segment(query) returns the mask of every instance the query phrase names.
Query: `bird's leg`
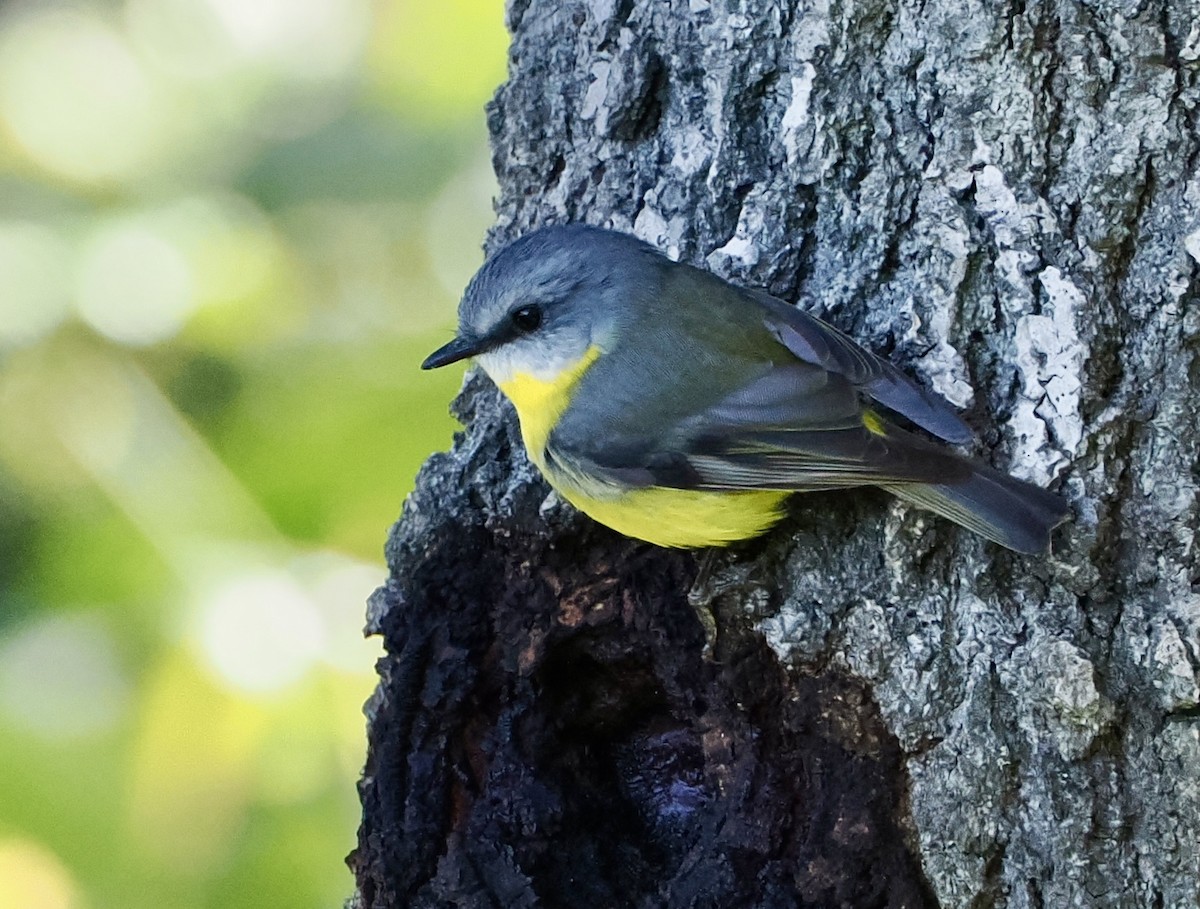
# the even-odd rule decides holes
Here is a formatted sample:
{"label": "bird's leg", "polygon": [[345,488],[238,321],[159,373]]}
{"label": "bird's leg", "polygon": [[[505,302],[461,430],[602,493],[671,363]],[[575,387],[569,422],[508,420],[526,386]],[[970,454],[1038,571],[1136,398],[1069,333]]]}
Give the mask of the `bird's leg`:
{"label": "bird's leg", "polygon": [[718,559],[718,550],[710,548],[704,551],[700,558],[697,576],[688,593],[688,600],[702,626],[705,636],[705,645],[703,654],[706,659],[712,658],[717,638],[718,626],[711,606],[723,589],[723,585],[718,581],[714,582],[713,571]]}

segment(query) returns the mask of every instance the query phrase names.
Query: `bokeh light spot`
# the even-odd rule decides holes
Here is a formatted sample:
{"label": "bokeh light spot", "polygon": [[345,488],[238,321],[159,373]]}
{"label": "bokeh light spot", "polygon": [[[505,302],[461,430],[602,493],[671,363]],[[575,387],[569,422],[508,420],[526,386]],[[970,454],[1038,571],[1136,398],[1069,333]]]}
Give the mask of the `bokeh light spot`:
{"label": "bokeh light spot", "polygon": [[0,905],[6,909],[79,909],[82,904],[79,898],[78,889],[69,870],[55,854],[41,844],[25,839],[11,838],[0,840]]}
{"label": "bokeh light spot", "polygon": [[116,658],[116,650],[106,627],[92,615],[52,615],[0,640],[0,710],[10,720],[46,740],[72,740],[108,730],[121,719],[129,702],[129,686]]}
{"label": "bokeh light spot", "polygon": [[240,0],[206,0],[237,48],[248,57],[269,61],[280,67],[315,78],[337,75],[352,63],[360,49],[367,30],[367,6],[363,0]]}
{"label": "bokeh light spot", "polygon": [[132,41],[140,53],[147,57],[154,67],[187,79],[204,80],[220,78],[234,71],[238,58],[228,34],[218,22],[210,4],[204,0],[128,0],[125,9],[125,22]]}
{"label": "bokeh light spot", "polygon": [[95,330],[117,342],[133,345],[146,345],[168,339],[178,332],[195,305],[192,272],[183,253],[160,234],[133,220],[112,224],[98,232],[84,251],[79,275],[78,304],[80,316]]}
{"label": "bokeh light spot", "polygon": [[163,116],[148,78],[120,35],[92,15],[78,11],[52,10],[27,14],[21,21],[8,25],[0,49],[0,120],[16,144],[37,164],[64,177],[86,183],[103,183],[131,176],[144,166],[158,149]]}
{"label": "bokeh light spot", "polygon": [[265,570],[238,577],[221,587],[201,607],[201,644],[206,657],[221,679],[234,688],[251,693],[263,694],[277,691],[299,680],[323,653],[326,637],[325,626],[312,600],[304,588],[285,572]]}
{"label": "bokeh light spot", "polygon": [[48,333],[60,323],[69,310],[69,250],[51,229],[33,223],[11,221],[0,223],[0,346],[20,346],[34,342]]}

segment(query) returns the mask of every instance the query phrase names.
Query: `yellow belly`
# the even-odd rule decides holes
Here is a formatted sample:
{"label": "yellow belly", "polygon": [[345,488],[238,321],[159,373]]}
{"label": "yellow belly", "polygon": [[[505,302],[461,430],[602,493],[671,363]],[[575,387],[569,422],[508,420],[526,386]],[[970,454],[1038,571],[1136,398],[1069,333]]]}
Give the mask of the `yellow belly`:
{"label": "yellow belly", "polygon": [[599,522],[625,535],[666,547],[681,548],[721,546],[760,535],[782,518],[782,505],[788,494],[775,491],[727,491],[719,492],[652,487],[626,491],[613,498],[596,498],[558,484],[550,472],[543,471],[550,483],[573,505]]}
{"label": "yellow belly", "polygon": [[520,373],[499,386],[517,409],[524,444],[530,457],[553,487],[571,504],[601,523],[625,535],[666,547],[687,548],[725,545],[762,534],[781,518],[786,491],[739,491],[721,492],[673,489],[662,487],[619,489],[604,486],[602,495],[569,474],[549,468],[544,457],[548,436],[568,406],[572,389],[601,352],[592,347],[579,362],[548,381]]}

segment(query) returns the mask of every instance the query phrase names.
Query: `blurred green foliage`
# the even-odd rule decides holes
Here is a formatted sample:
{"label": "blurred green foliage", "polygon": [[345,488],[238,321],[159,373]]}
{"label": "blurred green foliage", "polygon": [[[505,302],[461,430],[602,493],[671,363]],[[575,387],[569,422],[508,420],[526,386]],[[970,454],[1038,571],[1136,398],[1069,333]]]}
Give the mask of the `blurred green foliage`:
{"label": "blurred green foliage", "polygon": [[462,374],[420,373],[417,364],[452,329],[454,300],[480,260],[492,192],[481,106],[503,77],[505,43],[501,0],[133,0],[102,2],[25,0],[0,6],[0,907],[10,909],[138,909],[339,906],[353,885],[341,859],[353,846],[359,811],[354,786],[365,750],[361,703],[371,694],[376,643],[361,640],[364,599],[383,578],[382,542],[424,456],[448,443],[454,427],[446,409]]}

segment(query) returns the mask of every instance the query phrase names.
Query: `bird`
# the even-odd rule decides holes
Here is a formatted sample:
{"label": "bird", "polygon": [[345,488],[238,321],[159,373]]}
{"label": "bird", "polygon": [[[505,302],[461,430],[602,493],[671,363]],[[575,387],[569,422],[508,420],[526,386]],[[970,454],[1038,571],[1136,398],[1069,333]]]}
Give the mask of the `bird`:
{"label": "bird", "polygon": [[[795,492],[875,486],[1019,553],[1047,552],[1051,533],[1070,513],[1061,497],[960,454],[947,445],[968,443],[974,435],[950,404],[831,325],[764,291],[735,285],[707,271],[672,259],[639,238],[614,230],[578,224],[543,227],[527,233],[488,259],[468,284],[459,305],[457,335],[421,363],[431,370],[471,357],[514,406],[527,456],[559,494],[586,515],[628,537],[671,548],[720,547],[763,535],[784,516],[786,499]],[[934,438],[898,425],[903,420]]]}

